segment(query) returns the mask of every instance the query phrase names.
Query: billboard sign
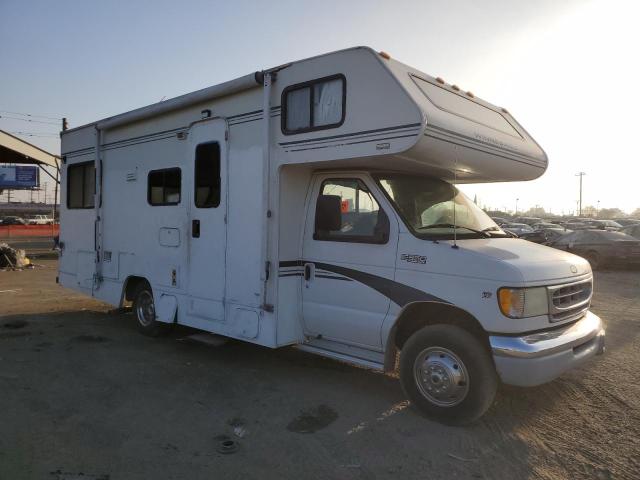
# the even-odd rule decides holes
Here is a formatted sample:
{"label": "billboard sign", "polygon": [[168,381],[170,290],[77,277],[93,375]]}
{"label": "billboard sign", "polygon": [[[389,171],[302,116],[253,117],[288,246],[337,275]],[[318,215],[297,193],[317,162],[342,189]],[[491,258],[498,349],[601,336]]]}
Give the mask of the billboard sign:
{"label": "billboard sign", "polygon": [[38,187],[39,183],[39,167],[35,166],[0,166],[0,189],[28,189]]}

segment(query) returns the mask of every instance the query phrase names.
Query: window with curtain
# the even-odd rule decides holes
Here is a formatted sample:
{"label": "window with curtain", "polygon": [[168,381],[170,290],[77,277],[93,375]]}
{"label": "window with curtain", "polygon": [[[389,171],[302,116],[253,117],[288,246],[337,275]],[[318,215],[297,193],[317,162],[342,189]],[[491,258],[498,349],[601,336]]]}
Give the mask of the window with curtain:
{"label": "window with curtain", "polygon": [[67,207],[70,209],[83,209],[94,208],[95,182],[95,167],[94,162],[88,162],[80,164],[69,165],[67,169]]}
{"label": "window with curtain", "polygon": [[287,87],[283,93],[283,100],[282,129],[284,134],[291,134],[338,127],[343,123],[345,112],[346,84],[344,75],[337,75]]}
{"label": "window with curtain", "polygon": [[148,203],[153,206],[172,205],[176,205],[180,203],[181,191],[181,170],[178,168],[170,168],[172,169],[156,170],[149,172],[148,179]]}

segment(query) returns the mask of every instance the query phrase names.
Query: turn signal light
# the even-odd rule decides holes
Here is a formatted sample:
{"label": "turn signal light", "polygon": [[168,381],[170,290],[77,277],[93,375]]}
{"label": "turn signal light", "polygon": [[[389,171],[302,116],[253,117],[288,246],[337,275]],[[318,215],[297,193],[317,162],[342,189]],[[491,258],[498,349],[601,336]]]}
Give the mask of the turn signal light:
{"label": "turn signal light", "polygon": [[383,58],[389,60],[391,58],[389,54],[387,52],[381,51],[380,50],[379,55]]}
{"label": "turn signal light", "polygon": [[504,315],[514,318],[521,317],[524,309],[524,289],[517,289],[501,288],[498,292],[498,297],[500,309]]}

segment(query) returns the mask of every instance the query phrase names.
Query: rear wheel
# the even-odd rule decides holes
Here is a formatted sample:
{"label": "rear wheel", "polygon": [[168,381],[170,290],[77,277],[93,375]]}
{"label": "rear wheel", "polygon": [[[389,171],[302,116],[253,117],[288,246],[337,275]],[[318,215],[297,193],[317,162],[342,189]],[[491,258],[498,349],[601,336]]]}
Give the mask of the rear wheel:
{"label": "rear wheel", "polygon": [[170,325],[156,320],[155,306],[153,294],[150,285],[146,282],[141,282],[135,289],[133,297],[133,311],[136,318],[136,324],[139,331],[144,334],[150,336],[158,336],[168,331]]}
{"label": "rear wheel", "polygon": [[488,410],[494,399],[498,381],[495,369],[489,354],[483,346],[473,335],[459,327],[448,325],[435,325],[422,328],[411,336],[402,349],[400,360],[400,378],[403,389],[415,407],[425,415],[446,424],[457,425],[469,423],[479,418]]}
{"label": "rear wheel", "polygon": [[593,271],[600,267],[600,257],[597,252],[593,251],[589,251],[585,256],[585,257],[589,262]]}

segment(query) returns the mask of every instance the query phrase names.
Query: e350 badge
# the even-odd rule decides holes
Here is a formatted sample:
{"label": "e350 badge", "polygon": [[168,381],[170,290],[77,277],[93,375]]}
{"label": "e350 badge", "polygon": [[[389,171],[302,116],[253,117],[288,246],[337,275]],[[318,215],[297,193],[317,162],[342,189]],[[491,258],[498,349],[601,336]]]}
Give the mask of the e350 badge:
{"label": "e350 badge", "polygon": [[409,254],[401,254],[401,260],[410,263],[422,264],[426,264],[427,258],[426,256],[417,255]]}

